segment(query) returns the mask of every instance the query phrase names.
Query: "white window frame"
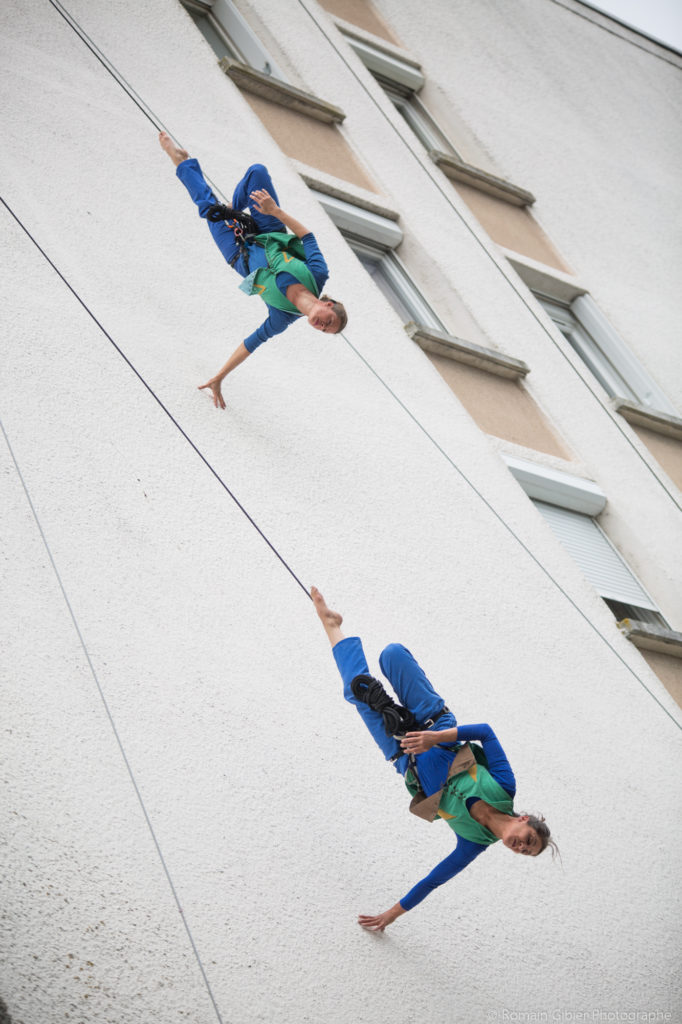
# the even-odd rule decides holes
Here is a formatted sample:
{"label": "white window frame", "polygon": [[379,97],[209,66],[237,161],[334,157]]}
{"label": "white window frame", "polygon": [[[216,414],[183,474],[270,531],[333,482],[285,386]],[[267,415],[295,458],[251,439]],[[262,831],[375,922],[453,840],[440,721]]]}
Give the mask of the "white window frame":
{"label": "white window frame", "polygon": [[438,151],[461,158],[447,136],[417,96],[425,83],[425,78],[419,65],[400,58],[353,36],[348,35],[347,40],[351,47],[382,88],[396,109],[401,115],[414,134],[429,152]]}
{"label": "white window frame", "polygon": [[[412,280],[406,268],[395,253],[347,234],[346,240],[385,297],[404,324],[413,322],[420,326],[446,332],[445,327]],[[376,274],[366,266],[371,261],[376,267]],[[406,311],[408,319],[403,319]]]}
{"label": "white window frame", "polygon": [[620,337],[588,293],[580,295],[571,302],[570,306],[540,292],[534,292],[535,296],[566,339],[611,397],[628,399],[645,406],[673,415],[678,415],[675,408]]}
{"label": "white window frame", "polygon": [[[394,250],[403,241],[403,232],[395,221],[343,200],[312,189],[313,194],[339,229],[383,294],[401,318],[408,312],[408,322],[413,321],[419,325],[442,331],[446,329],[432,308],[423,296]],[[369,261],[375,264],[380,280],[376,279],[374,273],[366,266]]]}
{"label": "white window frame", "polygon": [[406,96],[396,89],[389,83],[379,81],[385,93],[418,139],[424,146],[429,153],[434,152],[445,153],[460,159],[460,155],[418,97],[413,93]]}
{"label": "white window frame", "polygon": [[368,70],[375,76],[385,79],[408,94],[417,92],[424,86],[425,78],[418,63],[409,61],[349,34],[345,34],[348,43]]}
{"label": "white window frame", "polygon": [[[286,82],[287,78],[250,27],[246,21],[230,0],[181,0],[184,7],[206,19],[213,30],[237,59],[258,71],[279,80]],[[216,53],[209,38],[205,37]]]}

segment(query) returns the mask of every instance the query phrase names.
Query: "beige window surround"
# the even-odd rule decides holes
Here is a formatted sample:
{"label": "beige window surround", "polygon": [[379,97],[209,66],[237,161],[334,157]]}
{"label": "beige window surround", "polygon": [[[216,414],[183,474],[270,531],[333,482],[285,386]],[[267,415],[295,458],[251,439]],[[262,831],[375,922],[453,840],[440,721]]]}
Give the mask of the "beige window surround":
{"label": "beige window surround", "polygon": [[428,154],[441,170],[452,180],[461,182],[518,207],[527,207],[535,203],[535,198],[531,192],[465,162],[452,155],[436,150],[430,150]]}
{"label": "beige window surround", "polygon": [[405,329],[410,337],[425,351],[476,367],[492,374],[510,379],[523,379],[530,371],[528,365],[522,361],[476,344],[437,330],[433,328],[426,328],[411,322],[405,325]]}
{"label": "beige window surround", "polygon": [[615,397],[612,401],[613,408],[629,423],[636,426],[644,427],[653,432],[682,441],[682,418],[669,415],[631,401]]}
{"label": "beige window surround", "polygon": [[341,109],[302,90],[264,74],[240,62],[224,57],[219,63],[222,70],[240,89],[324,123],[331,124],[341,124],[346,116]]}
{"label": "beige window surround", "polygon": [[677,658],[682,658],[682,633],[652,624],[642,622],[632,619],[625,619],[617,624],[624,636],[637,647],[643,650],[655,651],[667,654]]}

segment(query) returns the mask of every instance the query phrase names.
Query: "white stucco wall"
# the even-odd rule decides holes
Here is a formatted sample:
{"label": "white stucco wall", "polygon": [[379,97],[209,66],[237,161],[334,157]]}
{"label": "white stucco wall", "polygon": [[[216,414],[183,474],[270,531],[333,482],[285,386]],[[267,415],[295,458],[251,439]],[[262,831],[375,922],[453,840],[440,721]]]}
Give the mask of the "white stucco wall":
{"label": "white stucco wall", "polygon": [[[410,819],[401,782],[383,765],[352,709],[345,705],[327,643],[306,597],[105,337],[4,209],[0,391],[2,442],[3,690],[3,901],[0,991],[15,1022],[271,1022],[484,1021],[515,1011],[661,1011],[679,1020],[676,779],[679,710],[548,532],[483,436],[368,283],[363,271],[176,4],[73,1],[68,8],[160,119],[197,155],[224,193],[255,158],[268,163],[286,206],[315,227],[338,292],[349,299],[351,341],[616,649],[619,660],[341,338],[318,338],[300,325],[256,354],[229,381],[222,415],[196,389],[258,321],[261,310],[238,291],[158,146],[151,125],[50,6],[12,0],[3,7],[2,195],[305,584],[317,583],[364,639],[373,671],[382,645],[397,639],[411,647],[462,721],[490,721],[498,731],[519,780],[518,807],[544,811],[561,846],[564,867],[512,857],[498,847],[379,937],[361,932],[354,917],[389,907],[453,848],[447,829]],[[608,484],[616,512],[627,504],[640,558],[675,542],[676,519],[640,459],[626,455],[602,425],[601,413],[567,377],[555,412],[580,460]],[[263,3],[262,17],[285,50],[305,52],[309,87],[346,107],[349,133],[392,200],[427,187],[418,165],[398,165],[400,144],[384,134],[345,68],[332,63],[307,17]],[[457,259],[465,303],[516,354],[533,357],[542,398],[552,404],[552,357],[488,257],[454,219],[439,273]],[[651,576],[672,607],[678,568],[651,557]],[[444,213],[433,205],[403,219],[418,244]],[[27,490],[77,625],[77,632],[29,503]],[[655,513],[656,538],[637,528]]]}

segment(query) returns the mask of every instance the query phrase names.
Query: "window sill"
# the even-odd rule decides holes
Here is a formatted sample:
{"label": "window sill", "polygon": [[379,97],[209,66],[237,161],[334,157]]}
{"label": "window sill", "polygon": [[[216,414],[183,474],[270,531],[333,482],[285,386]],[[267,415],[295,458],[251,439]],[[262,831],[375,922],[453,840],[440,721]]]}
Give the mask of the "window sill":
{"label": "window sill", "polygon": [[533,292],[540,294],[555,302],[565,303],[569,305],[578,297],[586,293],[588,289],[581,285],[575,276],[516,252],[503,246],[498,246],[501,253],[508,261],[527,287]]}
{"label": "window sill", "polygon": [[370,72],[383,78],[393,86],[400,85],[407,95],[418,92],[423,86],[425,81],[420,64],[396,47],[392,47],[384,41],[378,42],[373,38],[369,41],[363,39],[356,28],[351,31],[337,23],[347,42]]}
{"label": "window sill", "polygon": [[225,57],[219,63],[222,70],[240,89],[319,121],[329,124],[340,124],[345,118],[345,113],[339,108],[315,97],[293,86],[275,79],[241,63]]}
{"label": "window sill", "polygon": [[535,197],[528,191],[512,184],[505,180],[464,162],[452,155],[436,150],[430,150],[429,155],[436,164],[451,180],[458,181],[494,196],[515,206],[524,207],[532,205],[535,201]]}
{"label": "window sill", "polygon": [[376,196],[366,190],[356,187],[351,190],[349,183],[311,167],[297,160],[293,160],[294,167],[304,182],[311,190],[340,201],[354,207],[360,208],[393,222],[399,222],[400,216],[398,212],[378,201]]}
{"label": "window sill", "polygon": [[530,372],[530,368],[522,361],[437,330],[433,328],[429,328],[410,322],[404,326],[408,334],[423,350],[463,363],[470,365],[499,376],[514,379],[521,379]]}
{"label": "window sill", "polygon": [[626,638],[638,648],[664,653],[682,659],[682,633],[676,631],[630,619],[625,619],[618,623],[618,627]]}
{"label": "window sill", "polygon": [[614,408],[626,421],[635,426],[643,427],[656,433],[682,441],[682,419],[621,398],[616,398],[611,401]]}

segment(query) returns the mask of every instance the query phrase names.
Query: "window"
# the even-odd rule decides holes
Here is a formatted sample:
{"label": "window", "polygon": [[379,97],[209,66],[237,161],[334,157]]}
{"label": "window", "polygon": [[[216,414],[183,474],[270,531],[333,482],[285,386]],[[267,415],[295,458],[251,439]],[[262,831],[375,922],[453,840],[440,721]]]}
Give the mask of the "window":
{"label": "window", "polygon": [[628,618],[667,628],[668,624],[663,618],[652,600],[596,522],[592,517],[539,501],[533,502],[558,539],[577,563],[586,577],[611,610],[617,620]]}
{"label": "window", "polygon": [[354,37],[349,36],[347,41],[380,85],[397,110],[417,137],[429,152],[436,151],[460,157],[449,140],[417,96],[425,81],[419,65],[415,62],[391,54]]}
{"label": "window", "polygon": [[379,80],[386,94],[416,136],[429,152],[435,151],[452,155],[459,158],[459,155],[420,100],[415,94],[404,95],[393,86]]}
{"label": "window", "polygon": [[267,52],[248,24],[230,0],[180,0],[215,53],[219,60],[225,57],[241,62],[265,74],[284,81],[286,77]]}
{"label": "window", "polygon": [[624,398],[675,415],[675,408],[611,326],[589,295],[581,295],[569,305],[558,302],[541,293],[535,293],[543,307],[569,343],[611,397]]}
{"label": "window", "polygon": [[393,252],[387,252],[364,241],[360,241],[352,237],[347,237],[348,243],[377,286],[401,319],[404,324],[411,321],[419,325],[445,331],[443,324],[418,290],[401,261]]}
{"label": "window", "polygon": [[594,482],[511,456],[503,456],[508,468],[541,514],[557,538],[581,569],[585,576],[612,611],[617,620],[628,618],[658,626],[668,628],[655,603],[612,544],[595,519],[606,505],[606,496]]}
{"label": "window", "polygon": [[361,263],[404,324],[412,321],[419,325],[445,331],[444,326],[412,280],[407,270],[393,250],[402,242],[403,234],[396,222],[387,217],[335,197],[313,190],[315,196],[344,236]]}

